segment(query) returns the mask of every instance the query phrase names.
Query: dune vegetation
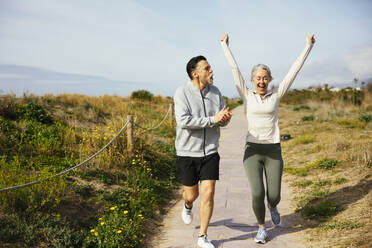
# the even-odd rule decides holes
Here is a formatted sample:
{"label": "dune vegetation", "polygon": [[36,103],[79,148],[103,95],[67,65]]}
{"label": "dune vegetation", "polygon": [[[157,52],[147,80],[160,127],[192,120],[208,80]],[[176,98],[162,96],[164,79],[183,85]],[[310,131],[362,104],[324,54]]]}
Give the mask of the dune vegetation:
{"label": "dune vegetation", "polygon": [[145,128],[153,127],[161,121],[169,109],[172,99],[153,95],[146,91],[133,92],[131,97],[108,96],[94,97],[73,94],[17,97],[10,95],[0,96],[0,189],[50,177],[44,182],[20,189],[0,193],[0,247],[141,247],[146,241],[147,235],[151,234],[151,224],[156,216],[162,213],[164,204],[171,196],[171,192],[176,186],[174,163],[175,156],[173,143],[175,132],[169,118],[157,129],[150,132],[134,126],[134,154],[129,154],[127,147],[127,139],[125,131],[105,150],[93,160],[64,176],[54,178],[53,175],[76,165],[96,152],[109,142],[127,121],[127,115],[134,115],[134,122]]}
{"label": "dune vegetation", "polygon": [[347,89],[337,92],[331,92],[328,88],[322,89],[295,91],[291,91],[282,101],[279,120],[282,134],[290,134],[292,138],[282,143],[285,164],[284,171],[284,179],[292,188],[296,213],[292,218],[293,228],[306,237],[308,247],[372,247],[372,236],[370,231],[372,227],[372,97],[372,83],[360,91],[353,89]]}

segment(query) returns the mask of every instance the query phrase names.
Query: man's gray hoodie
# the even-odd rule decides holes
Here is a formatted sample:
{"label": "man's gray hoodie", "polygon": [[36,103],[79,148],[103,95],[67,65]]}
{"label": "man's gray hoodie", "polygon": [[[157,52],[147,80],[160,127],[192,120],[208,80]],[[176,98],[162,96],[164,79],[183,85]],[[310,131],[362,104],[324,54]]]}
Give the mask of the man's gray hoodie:
{"label": "man's gray hoodie", "polygon": [[212,85],[209,85],[201,91],[190,81],[189,82],[181,86],[177,89],[174,97],[176,122],[177,122],[175,146],[176,150],[178,156],[201,157],[214,153],[218,151],[220,132],[220,126],[225,126],[228,122],[221,124],[214,122],[214,115],[225,107],[225,102],[218,88]]}

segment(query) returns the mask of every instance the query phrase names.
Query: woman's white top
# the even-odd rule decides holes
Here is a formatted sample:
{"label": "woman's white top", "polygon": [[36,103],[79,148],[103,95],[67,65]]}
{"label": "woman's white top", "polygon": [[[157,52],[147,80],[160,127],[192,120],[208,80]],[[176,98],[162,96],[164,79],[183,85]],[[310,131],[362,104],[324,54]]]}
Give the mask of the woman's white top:
{"label": "woman's white top", "polygon": [[307,44],[301,55],[296,60],[283,80],[279,85],[272,90],[267,92],[263,99],[261,99],[260,95],[254,91],[248,89],[236,62],[226,42],[221,42],[222,48],[225,55],[232,70],[234,81],[238,91],[244,103],[248,125],[248,130],[246,138],[246,142],[266,144],[280,143],[280,132],[278,118],[278,112],[280,100],[290,87],[304,63],[313,45]]}

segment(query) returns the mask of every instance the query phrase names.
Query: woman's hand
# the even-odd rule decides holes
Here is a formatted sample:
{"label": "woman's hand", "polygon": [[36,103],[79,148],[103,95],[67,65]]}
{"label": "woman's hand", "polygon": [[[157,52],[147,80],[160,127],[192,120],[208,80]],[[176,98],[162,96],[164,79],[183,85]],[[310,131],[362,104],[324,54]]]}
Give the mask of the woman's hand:
{"label": "woman's hand", "polygon": [[229,38],[228,34],[225,34],[221,37],[220,41],[222,42],[226,42],[227,45],[229,45]]}
{"label": "woman's hand", "polygon": [[307,44],[310,45],[315,43],[315,41],[314,34],[312,35],[307,36]]}

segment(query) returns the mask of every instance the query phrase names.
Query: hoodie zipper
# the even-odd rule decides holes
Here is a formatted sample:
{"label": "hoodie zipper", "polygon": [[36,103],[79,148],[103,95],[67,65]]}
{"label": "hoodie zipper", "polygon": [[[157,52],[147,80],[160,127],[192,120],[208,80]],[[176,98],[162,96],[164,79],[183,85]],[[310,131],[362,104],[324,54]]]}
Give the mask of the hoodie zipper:
{"label": "hoodie zipper", "polygon": [[[205,148],[206,138],[206,128],[203,128],[204,134],[203,144],[203,148],[204,156],[206,156]],[[202,96],[202,91],[200,91],[200,94],[202,99],[204,111],[205,117],[207,117],[205,104],[203,94]]]}

